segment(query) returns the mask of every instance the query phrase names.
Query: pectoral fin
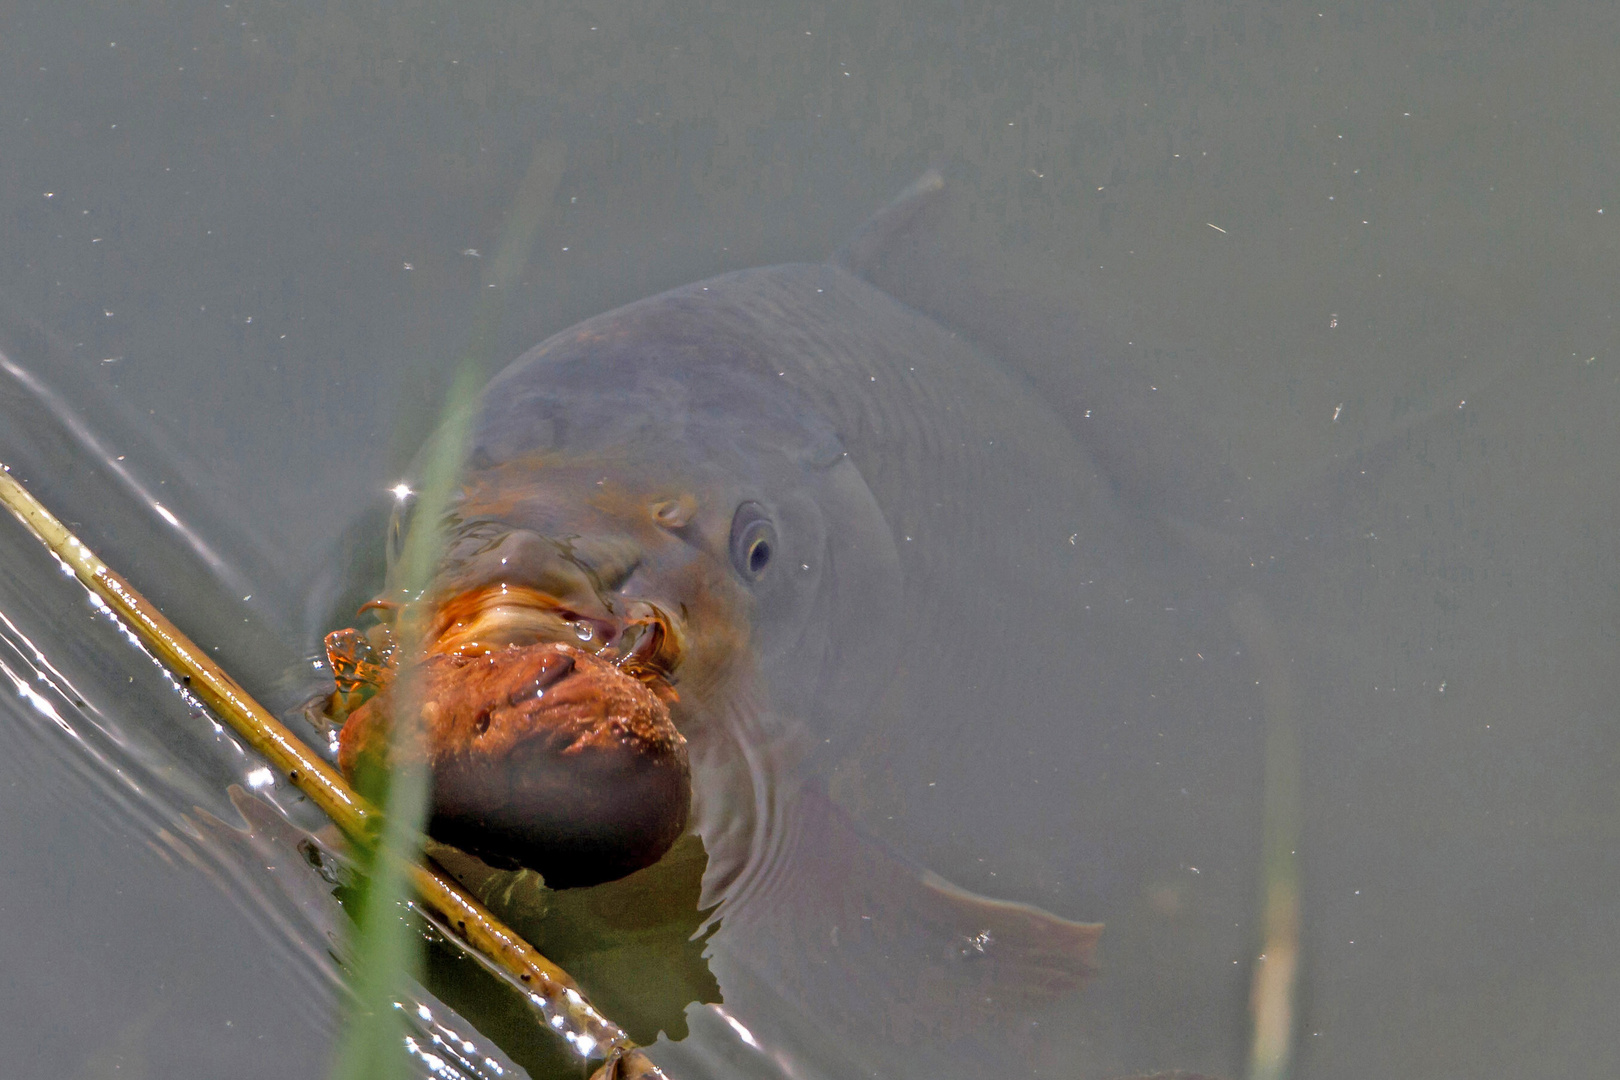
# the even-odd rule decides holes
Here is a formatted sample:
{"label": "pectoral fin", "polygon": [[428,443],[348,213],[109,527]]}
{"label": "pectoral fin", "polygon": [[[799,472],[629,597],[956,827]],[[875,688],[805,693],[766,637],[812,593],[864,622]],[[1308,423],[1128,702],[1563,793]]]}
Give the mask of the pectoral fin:
{"label": "pectoral fin", "polygon": [[746,999],[734,998],[728,981],[752,988],[765,984],[861,1060],[885,1061],[902,1052],[910,1059],[919,1053],[1007,1054],[1010,1032],[1022,1030],[1038,1009],[1078,987],[1091,970],[1101,925],[1070,921],[1031,905],[979,896],[913,864],[861,828],[822,792],[809,786],[793,798],[769,867],[758,873],[735,905],[728,899],[714,943],[716,970],[728,1003],[754,1014],[749,1019],[769,1028],[771,1010],[752,1011]]}

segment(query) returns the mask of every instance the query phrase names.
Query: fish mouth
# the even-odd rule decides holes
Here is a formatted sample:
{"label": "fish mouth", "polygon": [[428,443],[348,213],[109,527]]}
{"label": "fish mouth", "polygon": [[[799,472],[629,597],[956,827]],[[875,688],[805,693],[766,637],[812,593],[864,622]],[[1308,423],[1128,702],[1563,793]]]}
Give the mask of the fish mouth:
{"label": "fish mouth", "polygon": [[[499,582],[455,592],[432,605],[428,616],[414,619],[421,628],[419,657],[446,655],[469,658],[493,655],[496,651],[537,645],[562,644],[591,653],[653,689],[668,704],[678,700],[674,688],[685,649],[685,621],[662,606],[641,599],[571,601],[535,587]],[[391,671],[399,657],[401,615],[407,610],[394,600],[376,599],[363,606],[359,613],[376,612],[378,625],[362,638],[356,631],[340,631],[328,637],[327,647],[339,675],[340,693],[344,688],[343,670],[364,666],[370,674],[357,676],[357,681],[378,682],[378,671]],[[353,652],[362,649],[367,662],[341,661],[334,650]]]}
{"label": "fish mouth", "polygon": [[[413,678],[385,687],[348,717],[339,736],[339,767],[353,780],[374,764],[386,770],[406,761],[427,765],[432,778],[428,834],[498,867],[534,869],[554,888],[590,885],[622,877],[659,859],[685,829],[691,801],[690,768],[685,739],[671,721],[668,706],[652,689],[596,655],[566,643],[548,642],[500,648],[474,655],[438,652],[418,660]],[[402,738],[397,720],[407,711],[418,719]]]}
{"label": "fish mouth", "polygon": [[[370,635],[347,629],[327,636],[328,653],[338,685],[334,700],[346,713],[337,742],[340,769],[354,781],[370,761],[389,769],[397,760],[420,760],[433,776],[429,834],[497,865],[537,869],[553,887],[587,885],[620,877],[659,859],[685,827],[692,792],[686,742],[671,718],[684,635],[680,620],[652,602],[620,599],[573,603],[537,588],[498,582],[456,592],[415,611],[382,601],[368,605],[382,617]],[[412,736],[395,744],[395,722],[402,709],[420,716]],[[395,636],[420,633],[414,656],[403,653]],[[397,664],[408,664],[415,677],[402,679]]]}
{"label": "fish mouth", "polygon": [[470,658],[489,655],[499,650],[542,644],[566,644],[595,654],[661,693],[672,695],[684,651],[685,632],[680,617],[646,599],[576,603],[531,586],[497,583],[456,593],[437,605],[424,633],[424,654],[447,654]]}

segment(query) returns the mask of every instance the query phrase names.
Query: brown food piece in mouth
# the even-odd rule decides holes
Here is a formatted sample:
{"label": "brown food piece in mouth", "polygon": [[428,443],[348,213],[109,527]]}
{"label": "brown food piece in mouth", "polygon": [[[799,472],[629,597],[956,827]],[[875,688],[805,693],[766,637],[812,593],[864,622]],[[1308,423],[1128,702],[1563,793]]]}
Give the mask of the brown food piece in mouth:
{"label": "brown food piece in mouth", "polygon": [[684,830],[691,794],[687,744],[672,724],[667,705],[651,687],[591,653],[561,642],[507,647],[482,656],[434,654],[352,713],[340,733],[339,765],[351,780],[363,757],[386,758],[396,695],[414,686],[421,699],[422,739],[414,753],[424,754],[433,774],[430,835],[502,867],[525,866],[540,872],[552,887],[586,885],[619,878],[656,861]]}

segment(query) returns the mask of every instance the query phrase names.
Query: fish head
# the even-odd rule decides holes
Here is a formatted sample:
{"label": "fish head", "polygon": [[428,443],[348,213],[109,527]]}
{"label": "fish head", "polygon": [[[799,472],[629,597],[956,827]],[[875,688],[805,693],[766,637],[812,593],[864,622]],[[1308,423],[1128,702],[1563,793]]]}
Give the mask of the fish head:
{"label": "fish head", "polygon": [[[754,708],[789,714],[819,730],[857,714],[881,687],[894,662],[901,576],[889,525],[832,427],[784,382],[738,364],[723,346],[703,362],[700,327],[638,317],[633,307],[623,327],[596,320],[543,344],[490,383],[478,408],[462,482],[445,518],[445,551],[426,595],[433,648],[469,652],[554,639],[601,653],[675,689],[673,715],[684,732],[748,696]],[[409,507],[403,503],[392,533],[395,547],[408,527]]]}

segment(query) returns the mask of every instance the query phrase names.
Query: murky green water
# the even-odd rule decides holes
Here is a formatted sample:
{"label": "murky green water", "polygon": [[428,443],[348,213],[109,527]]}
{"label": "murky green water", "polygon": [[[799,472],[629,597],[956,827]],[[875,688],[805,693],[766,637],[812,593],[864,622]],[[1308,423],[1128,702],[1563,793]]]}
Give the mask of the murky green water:
{"label": "murky green water", "polygon": [[[49,389],[58,411],[5,375],[0,457],[276,707],[296,702],[353,514],[381,502],[421,440],[473,325],[518,184],[542,144],[557,160],[529,268],[506,301],[491,353],[503,361],[585,316],[728,269],[822,257],[927,166],[941,169],[954,193],[927,243],[890,267],[889,288],[1019,362],[1066,419],[1106,425],[1091,438],[1143,530],[1121,577],[1164,572],[1177,601],[1090,648],[1116,674],[1079,715],[989,717],[977,741],[929,742],[882,722],[829,776],[831,793],[875,834],[963,887],[1106,923],[1099,978],[1009,1027],[1009,1073],[1104,1077],[1180,1067],[1235,1078],[1246,1070],[1249,978],[1257,947],[1265,688],[1287,682],[1301,751],[1301,974],[1295,1062],[1300,1077],[1612,1075],[1619,1066],[1620,931],[1615,914],[1620,593],[1615,524],[1620,356],[1615,347],[1616,21],[1598,4],[1315,8],[1146,4],[913,7],[278,5],[240,3],[12,11],[0,33],[0,350]],[[11,525],[0,531],[0,659],[24,695],[0,710],[0,913],[0,1051],[18,1075],[314,1075],[323,1068],[336,997],[322,908],[268,857],[196,817],[238,820],[224,790],[256,769]],[[1229,617],[1244,595],[1264,610],[1282,651],[1257,658]],[[845,1037],[813,1012],[793,1022],[798,1061]],[[462,1020],[468,1071],[513,1065]],[[319,822],[280,784],[260,785],[304,827]]]}

